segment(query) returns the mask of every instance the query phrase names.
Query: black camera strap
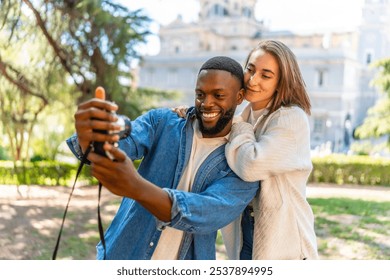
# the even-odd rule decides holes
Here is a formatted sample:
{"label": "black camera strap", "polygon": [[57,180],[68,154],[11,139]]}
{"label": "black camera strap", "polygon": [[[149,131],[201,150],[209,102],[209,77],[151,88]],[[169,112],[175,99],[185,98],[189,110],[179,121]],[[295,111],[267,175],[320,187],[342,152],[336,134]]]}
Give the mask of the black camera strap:
{"label": "black camera strap", "polygon": [[[89,145],[83,156],[79,165],[73,185],[71,190],[65,210],[63,216],[62,222],[55,247],[54,252],[53,250],[52,260],[55,260],[58,250],[62,233],[64,224],[66,217],[70,201],[73,194],[78,177],[80,175],[82,168],[87,161],[87,158],[91,150],[92,146],[93,145]],[[105,243],[103,226],[102,224],[100,212],[100,202],[102,185],[99,181],[98,200],[97,214],[98,218],[98,226],[101,243],[102,243],[104,251],[104,259],[106,259],[106,250]]]}
{"label": "black camera strap", "polygon": [[104,234],[103,226],[102,224],[100,212],[100,201],[101,195],[102,185],[99,181],[98,201],[97,212],[98,220],[98,224],[99,234],[104,253],[103,258],[105,261],[106,257],[106,248]]}

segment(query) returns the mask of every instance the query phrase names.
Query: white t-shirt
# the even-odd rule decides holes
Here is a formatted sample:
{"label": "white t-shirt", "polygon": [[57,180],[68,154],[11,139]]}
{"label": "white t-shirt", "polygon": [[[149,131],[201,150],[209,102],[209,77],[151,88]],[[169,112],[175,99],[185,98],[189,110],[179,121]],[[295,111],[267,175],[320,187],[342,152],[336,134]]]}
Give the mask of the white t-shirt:
{"label": "white t-shirt", "polygon": [[[226,143],[229,135],[223,137],[211,138],[203,138],[202,134],[199,129],[198,121],[196,118],[193,124],[194,134],[192,147],[190,157],[187,165],[183,173],[177,188],[179,190],[190,192],[196,172],[207,157],[218,147]],[[152,260],[174,260],[178,259],[178,254],[183,237],[184,232],[167,226],[163,231],[161,235],[155,250],[152,256]]]}

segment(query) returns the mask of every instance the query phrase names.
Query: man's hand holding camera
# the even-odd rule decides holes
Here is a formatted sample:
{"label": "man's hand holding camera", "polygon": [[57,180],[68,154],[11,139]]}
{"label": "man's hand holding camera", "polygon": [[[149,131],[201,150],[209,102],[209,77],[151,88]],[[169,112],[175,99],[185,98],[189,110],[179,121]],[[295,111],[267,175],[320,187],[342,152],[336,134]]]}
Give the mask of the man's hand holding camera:
{"label": "man's hand holding camera", "polygon": [[113,143],[119,141],[119,135],[115,134],[104,134],[95,132],[98,130],[104,131],[119,130],[120,126],[116,122],[119,118],[111,112],[115,112],[118,108],[117,104],[96,98],[94,98],[79,105],[75,117],[75,126],[77,133],[80,146],[83,152],[85,152],[90,143],[95,141],[98,142],[106,142]]}
{"label": "man's hand holding camera", "polygon": [[84,153],[90,144],[96,142],[105,143],[101,146],[110,156],[110,158],[95,152],[92,150],[88,157],[91,163],[91,167],[92,175],[96,178],[111,192],[119,196],[123,196],[131,198],[137,201],[141,204],[159,219],[166,222],[171,220],[171,211],[172,203],[167,193],[159,187],[144,179],[135,168],[130,158],[122,151],[112,144],[119,141],[120,137],[117,133],[106,133],[109,131],[121,131],[122,127],[117,122],[119,117],[114,113],[119,109],[117,105],[99,98],[94,98],[79,105],[75,117],[75,125],[80,147]]}

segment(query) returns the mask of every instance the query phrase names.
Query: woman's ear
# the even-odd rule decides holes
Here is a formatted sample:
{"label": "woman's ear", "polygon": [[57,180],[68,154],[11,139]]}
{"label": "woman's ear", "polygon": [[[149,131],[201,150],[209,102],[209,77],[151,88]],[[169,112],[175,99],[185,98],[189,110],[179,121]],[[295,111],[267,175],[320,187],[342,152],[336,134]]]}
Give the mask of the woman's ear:
{"label": "woman's ear", "polygon": [[243,102],[244,98],[244,92],[245,92],[244,88],[241,88],[237,95],[237,105],[239,105]]}

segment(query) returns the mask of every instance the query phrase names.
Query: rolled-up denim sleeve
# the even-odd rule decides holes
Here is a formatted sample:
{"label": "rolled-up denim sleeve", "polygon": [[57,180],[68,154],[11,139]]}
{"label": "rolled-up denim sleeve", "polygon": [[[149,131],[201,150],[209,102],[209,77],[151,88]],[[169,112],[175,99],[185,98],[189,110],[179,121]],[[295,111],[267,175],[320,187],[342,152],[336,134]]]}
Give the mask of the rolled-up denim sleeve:
{"label": "rolled-up denim sleeve", "polygon": [[259,187],[259,182],[245,182],[235,176],[231,176],[218,180],[208,187],[202,193],[194,193],[171,189],[164,189],[169,195],[172,201],[171,218],[170,222],[157,221],[157,225],[159,229],[163,229],[166,225],[181,230],[188,232],[205,234],[219,229],[225,226],[234,220],[239,216],[255,195]]}
{"label": "rolled-up denim sleeve", "polygon": [[[77,134],[74,134],[66,140],[66,142],[68,146],[71,151],[75,156],[80,162],[83,156],[84,155],[80,146],[77,138]],[[88,161],[87,164],[89,163]]]}

